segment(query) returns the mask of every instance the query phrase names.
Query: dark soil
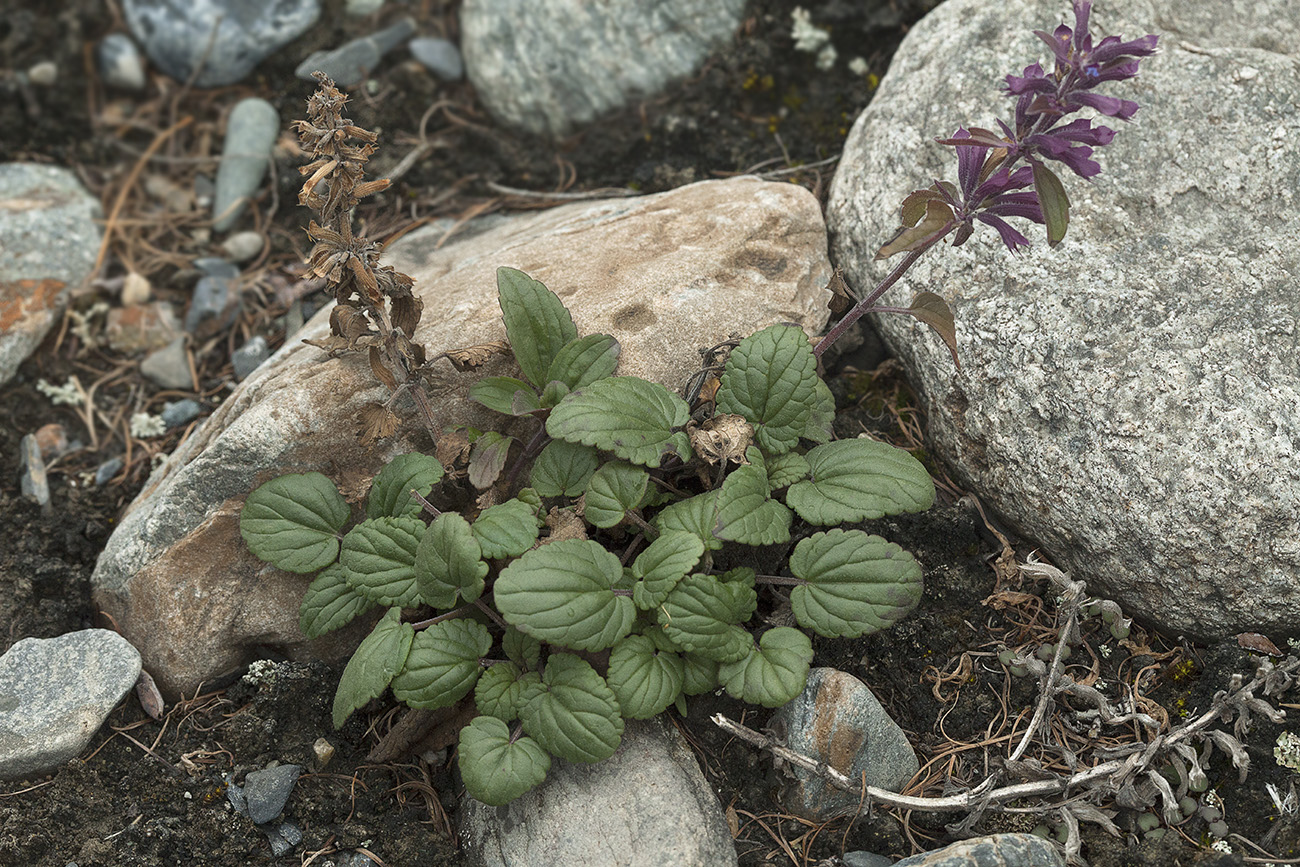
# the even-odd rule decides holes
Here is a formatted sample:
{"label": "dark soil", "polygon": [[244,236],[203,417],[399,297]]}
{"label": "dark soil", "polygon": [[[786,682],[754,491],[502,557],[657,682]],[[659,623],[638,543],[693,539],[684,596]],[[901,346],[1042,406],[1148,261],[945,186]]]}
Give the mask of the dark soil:
{"label": "dark soil", "polygon": [[[322,665],[284,664],[169,707],[162,721],[152,720],[132,695],[113,712],[86,755],[49,778],[0,786],[0,865],[243,865],[272,859],[265,834],[227,807],[227,785],[270,763],[297,763],[305,768],[285,813],[305,838],[289,857],[304,863],[347,851],[372,851],[388,865],[461,863],[454,830],[458,790],[445,755],[370,765],[365,756],[396,719],[393,705],[378,703],[334,733],[328,712],[338,673]],[[359,224],[375,239],[391,238],[429,220],[554,203],[503,189],[576,192],[619,186],[649,192],[734,173],[813,164],[834,156],[872,91],[845,63],[856,54],[879,76],[908,25],[938,0],[893,0],[886,12],[865,13],[870,4],[828,0],[805,2],[817,23],[832,25],[841,63],[824,73],[789,41],[791,0],[756,0],[742,33],[693,79],[557,145],[501,131],[477,105],[470,85],[443,86],[401,58],[389,59],[374,76],[379,88],[354,94],[352,116],[383,136],[373,174],[383,175],[424,142],[434,145],[383,197],[359,210]],[[90,603],[90,575],[118,516],[143,485],[155,457],[172,451],[189,430],[146,441],[130,438],[123,419],[187,395],[210,407],[230,384],[229,350],[259,332],[278,346],[289,298],[279,295],[300,276],[306,214],[295,208],[298,160],[287,140],[258,224],[271,243],[254,264],[239,323],[193,348],[200,390],[165,393],[139,376],[135,362],[60,328],[0,393],[0,510],[6,529],[0,548],[0,652],[24,637],[49,637],[106,623]],[[1001,646],[1032,648],[1052,637],[1053,599],[1042,585],[1018,586],[994,569],[1003,544],[970,498],[945,485],[941,504],[928,513],[868,526],[916,553],[926,572],[926,596],[916,612],[889,632],[854,641],[817,640],[815,665],[836,666],[865,680],[912,739],[924,767],[910,792],[932,796],[978,783],[1019,740],[1037,697],[1033,681],[1010,676],[994,657]],[[291,75],[302,57],[384,23],[347,19],[333,0],[321,24],[237,87],[195,92],[160,77],[139,97],[122,97],[87,79],[87,46],[122,25],[112,4],[73,0],[56,13],[42,0],[12,0],[0,25],[0,160],[30,160],[74,167],[109,212],[147,146],[185,116],[194,120],[173,134],[144,171],[187,191],[211,176],[224,116],[238,99],[253,94],[272,100],[285,121],[300,116],[312,86]],[[950,842],[952,816],[874,810],[870,818],[811,825],[788,815],[778,799],[783,779],[770,758],[727,736],[708,721],[715,711],[760,727],[767,717],[721,696],[700,696],[681,723],[735,828],[742,865],[811,864],[860,848],[898,857]],[[1100,867],[1241,863],[1240,855],[1295,859],[1300,839],[1296,818],[1276,819],[1265,782],[1286,793],[1295,777],[1275,763],[1271,749],[1283,726],[1259,723],[1245,738],[1253,765],[1244,785],[1220,757],[1211,764],[1210,782],[1223,800],[1234,857],[1212,851],[1205,821],[1194,817],[1155,842],[1138,842],[1132,811],[1114,813],[1121,839],[1084,825],[1084,856]],[[1234,644],[1197,648],[1135,627],[1127,643],[1113,642],[1094,619],[1072,664],[1110,684],[1133,686],[1174,725],[1203,709],[1234,673],[1252,673],[1253,657]],[[169,211],[151,194],[129,187],[101,281],[74,299],[76,311],[115,298],[115,281],[130,268],[151,278],[157,296],[183,305],[194,278],[190,260],[213,252],[201,209]],[[924,420],[911,410],[905,382],[861,353],[831,369],[843,437],[867,429],[923,451]],[[20,497],[14,472],[20,437],[52,421],[83,443],[50,466],[54,513],[48,517]],[[72,375],[98,386],[93,427],[69,407],[55,407],[34,388],[38,378],[61,383]],[[422,33],[457,36],[455,2],[427,1],[383,14],[416,14]],[[14,73],[46,59],[60,67],[55,86],[23,85]],[[1028,830],[1039,817],[990,813],[973,831]],[[834,165],[825,164],[784,176],[824,196]],[[89,479],[111,457],[123,457],[125,467],[101,487]],[[323,735],[337,751],[323,768],[312,750]],[[1039,759],[1060,769],[1060,753],[1042,750]],[[1056,732],[1078,752],[1086,747],[1062,729]],[[1015,544],[1021,562],[1032,548]]]}

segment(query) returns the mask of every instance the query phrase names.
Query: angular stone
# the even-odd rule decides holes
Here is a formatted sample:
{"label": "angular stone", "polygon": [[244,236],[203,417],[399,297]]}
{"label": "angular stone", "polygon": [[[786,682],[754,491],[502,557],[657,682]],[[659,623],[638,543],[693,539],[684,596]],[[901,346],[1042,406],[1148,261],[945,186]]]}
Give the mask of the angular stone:
{"label": "angular stone", "polygon": [[110,86],[133,91],[141,91],[146,83],[142,59],[139,52],[131,38],[123,33],[113,33],[105,37],[96,49],[100,72],[105,82]]}
{"label": "angular stone", "polygon": [[0,779],[15,780],[47,774],[78,755],[88,744],[114,706],[132,689],[141,671],[140,654],[117,633],[102,629],[87,629],[50,639],[23,638],[0,657]]}
{"label": "angular stone", "polygon": [[676,729],[659,719],[642,722],[628,721],[619,750],[609,759],[595,764],[574,764],[556,758],[543,784],[503,807],[491,807],[466,797],[461,832],[470,847],[468,863],[474,867],[504,867],[508,865],[565,865],[569,867],[724,867],[737,864],[737,855],[716,795],[706,782],[693,755]]}
{"label": "angular stone", "polygon": [[[1234,4],[1232,15],[1173,0],[1137,0],[1093,7],[1094,31],[1134,38],[1180,21],[1136,79],[1101,88],[1143,105],[1131,124],[1106,121],[1118,135],[1096,154],[1103,173],[1087,183],[1063,169],[1063,181],[1072,204],[1069,234],[1056,249],[1047,248],[1041,228],[1032,226],[1033,249],[1012,257],[983,225],[964,246],[928,252],[883,301],[902,305],[921,288],[941,292],[954,307],[962,369],[956,371],[941,341],[908,319],[884,316],[876,324],[920,391],[935,452],[953,468],[955,478],[1096,593],[1175,634],[1209,639],[1251,630],[1282,636],[1300,635],[1300,349],[1295,288],[1300,268],[1300,225],[1295,218],[1300,170],[1300,78],[1295,75],[1295,19],[1286,0]],[[968,124],[991,127],[996,116],[1009,117],[1013,104],[993,94],[1003,79],[1044,55],[1030,28],[1054,29],[1067,12],[1056,0],[949,0],[909,32],[878,92],[851,132],[831,192],[828,214],[838,262],[854,289],[865,292],[897,262],[872,263],[875,250],[895,232],[902,196],[936,178],[955,178],[953,153],[933,140]],[[1253,47],[1284,20],[1272,45],[1290,56]],[[1190,141],[1189,129],[1213,130]]]}
{"label": "angular stone", "polygon": [[284,764],[247,773],[243,790],[246,807],[249,816],[255,824],[263,824],[271,821],[281,813],[301,773],[301,766],[294,764]]}
{"label": "angular stone", "polygon": [[164,388],[186,390],[194,388],[185,347],[186,338],[182,335],[163,348],[151,353],[141,362],[140,369],[141,374]]}
{"label": "angular stone", "polygon": [[[813,668],[803,692],[773,715],[768,725],[794,751],[826,763],[855,781],[864,780],[867,785],[899,792],[920,767],[917,759],[902,729],[891,719],[869,688],[853,675],[831,668]],[[792,767],[793,781],[784,800],[787,809],[807,818],[826,820],[841,812],[856,812],[861,797],[831,786],[822,776]]]}
{"label": "angular stone", "polygon": [[626,0],[592,3],[585,0],[536,0],[527,4],[508,0],[465,0],[461,8],[461,47],[468,76],[485,106],[501,123],[536,134],[560,137],[608,112],[627,105],[633,99],[655,95],[668,84],[691,75],[710,53],[735,34],[745,6],[744,0],[660,0],[654,3]]}
{"label": "angular stone", "polygon": [[350,87],[360,83],[372,71],[377,67],[382,57],[415,32],[414,20],[403,18],[388,28],[350,41],[330,51],[317,51],[308,56],[295,70],[295,76],[305,80],[312,80],[317,70],[331,79],[341,88]]}
{"label": "angular stone", "polygon": [[408,47],[412,56],[442,81],[457,81],[464,77],[464,64],[458,46],[446,39],[430,37],[419,37],[411,40]]}
{"label": "angular stone", "polygon": [[315,23],[320,13],[319,0],[266,0],[259,2],[244,0],[191,0],[181,3],[170,0],[124,0],[123,8],[129,27],[154,63],[177,81],[186,82],[198,71],[193,84],[201,88],[225,86],[239,82],[263,59],[299,36]]}
{"label": "angular stone", "polygon": [[[447,349],[503,339],[495,276],[498,266],[518,267],[542,280],[568,304],[581,333],[612,333],[623,346],[621,373],[640,376],[679,390],[700,362],[697,350],[778,322],[795,322],[814,334],[825,324],[830,271],[820,210],[812,194],[794,185],[739,178],[696,184],[654,196],[570,205],[497,224],[493,229],[436,249],[444,230],[414,232],[392,247],[385,261],[410,274],[426,307],[416,338],[433,355]],[[361,355],[331,359],[319,349],[294,341],[271,358],[257,376],[241,384],[153,477],[112,536],[94,574],[95,599],[140,649],[164,694],[175,695],[245,663],[268,645],[292,657],[348,655],[368,626],[359,626],[307,643],[298,628],[298,607],[311,576],[290,575],[265,566],[249,553],[238,532],[238,512],[251,489],[275,475],[321,469],[349,496],[358,496],[389,456],[430,446],[411,410],[399,437],[379,448],[362,448],[355,437],[359,407],[388,396]],[[502,417],[468,400],[468,387],[479,378],[440,364],[433,369],[430,393],[440,424],[511,430]],[[327,307],[315,316],[298,336],[317,339],[329,334]],[[499,357],[483,375],[517,374],[509,361]]]}
{"label": "angular stone", "polygon": [[895,863],[893,867],[1065,867],[1065,862],[1058,849],[1049,841],[1031,834],[1009,833],[964,840],[945,847],[905,858]]}
{"label": "angular stone", "polygon": [[269,348],[264,337],[257,335],[250,339],[232,354],[231,360],[236,380],[242,381],[254,372],[270,355]]}
{"label": "angular stone", "polygon": [[19,366],[40,343],[63,311],[70,287],[79,285],[93,267],[102,235],[98,222],[102,215],[98,202],[88,194],[73,172],[57,167],[25,163],[0,163],[0,386],[10,379]]}

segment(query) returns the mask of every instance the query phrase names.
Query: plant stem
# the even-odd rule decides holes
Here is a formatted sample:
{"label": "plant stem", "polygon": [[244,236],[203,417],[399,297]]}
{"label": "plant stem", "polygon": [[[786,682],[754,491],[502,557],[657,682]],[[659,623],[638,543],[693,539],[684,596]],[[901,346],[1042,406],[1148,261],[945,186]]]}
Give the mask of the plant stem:
{"label": "plant stem", "polygon": [[443,621],[464,616],[469,612],[469,606],[462,606],[445,613],[422,621],[414,622],[410,624],[416,631],[421,630]]}
{"label": "plant stem", "polygon": [[855,305],[814,347],[814,355],[819,358],[859,319],[871,308],[874,302],[893,286],[914,263],[930,248],[953,231],[959,224],[955,220],[930,237],[919,247],[909,252],[905,259],[897,266],[864,298]]}
{"label": "plant stem", "polygon": [[479,597],[473,604],[477,607],[493,621],[498,626],[503,630],[507,630],[509,626],[504,620],[499,613],[489,606]]}

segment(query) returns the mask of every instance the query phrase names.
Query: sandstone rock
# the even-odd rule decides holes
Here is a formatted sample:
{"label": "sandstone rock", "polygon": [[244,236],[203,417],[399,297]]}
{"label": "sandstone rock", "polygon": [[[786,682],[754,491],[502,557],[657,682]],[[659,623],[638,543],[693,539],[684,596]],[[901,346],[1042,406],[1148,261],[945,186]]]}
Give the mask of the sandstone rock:
{"label": "sandstone rock", "polygon": [[63,311],[70,287],[81,283],[93,266],[102,235],[97,221],[102,215],[98,204],[69,169],[25,163],[0,163],[0,386],[9,380],[29,354],[37,347]]}
{"label": "sandstone rock", "polygon": [[734,35],[746,4],[741,0],[664,0],[649,4],[632,0],[609,0],[598,4],[579,0],[538,0],[525,4],[507,0],[466,0],[461,9],[461,46],[467,73],[484,105],[501,123],[537,134],[561,136],[639,97],[654,95],[670,82],[692,75],[709,53]]}
{"label": "sandstone rock", "polygon": [[575,764],[556,759],[544,783],[506,806],[494,808],[466,798],[462,832],[469,845],[469,863],[478,867],[565,865],[572,867],[724,867],[737,864],[737,855],[716,795],[706,782],[693,755],[676,729],[659,718],[644,722],[628,722],[619,749],[611,758],[597,764]]}
{"label": "sandstone rock", "polygon": [[[903,731],[889,716],[869,688],[853,675],[831,668],[815,668],[810,670],[804,691],[774,714],[768,725],[794,751],[826,763],[853,780],[864,780],[867,785],[897,792],[915,775],[920,765]],[[841,812],[855,812],[861,802],[858,795],[833,788],[822,776],[792,767],[793,780],[786,801],[787,809],[807,818],[826,820]]]}
{"label": "sandstone rock", "polygon": [[[1160,32],[1162,54],[1143,62],[1139,78],[1106,89],[1143,105],[1133,123],[1109,122],[1118,135],[1097,155],[1104,172],[1090,184],[1063,172],[1072,207],[1068,236],[1053,250],[1035,225],[1031,251],[1012,257],[985,226],[962,248],[931,251],[884,300],[898,305],[923,288],[944,294],[956,311],[962,370],[956,371],[941,341],[902,317],[882,317],[876,324],[921,391],[935,451],[952,466],[959,484],[976,493],[1095,593],[1110,595],[1140,617],[1191,637],[1210,638],[1246,631],[1300,634],[1300,343],[1297,339],[1296,274],[1300,272],[1300,224],[1294,218],[1300,168],[1300,85],[1293,41],[1259,40],[1281,19],[1296,27],[1285,0],[1207,11],[1173,0],[1138,0],[1094,7],[1093,31],[1133,38]],[[864,292],[898,260],[874,264],[870,258],[897,226],[899,201],[932,178],[955,178],[953,152],[933,142],[963,125],[990,126],[1014,107],[995,90],[1004,77],[1043,57],[1043,46],[1028,29],[1056,27],[1066,10],[1057,0],[950,0],[911,30],[872,104],[854,124],[827,209],[834,251],[852,287]]]}
{"label": "sandstone rock", "polygon": [[[571,205],[499,224],[485,233],[434,250],[445,230],[417,231],[393,246],[387,261],[412,275],[426,308],[417,337],[431,353],[503,338],[494,274],[498,266],[518,267],[544,282],[569,304],[581,333],[613,333],[624,347],[620,371],[680,388],[699,364],[698,349],[779,321],[801,323],[811,334],[824,326],[829,275],[823,222],[815,199],[803,188],[742,178],[697,184],[655,196]],[[307,644],[298,629],[298,606],[310,577],[277,572],[249,554],[238,533],[238,513],[248,493],[261,482],[285,472],[324,471],[356,500],[387,457],[431,445],[409,405],[397,404],[410,420],[385,449],[362,448],[355,439],[357,408],[387,395],[362,356],[329,359],[322,351],[295,341],[286,345],[235,391],[153,477],[111,538],[94,572],[95,598],[140,650],[161,688],[172,696],[240,665],[268,645],[294,657],[349,654],[366,625]],[[467,401],[467,388],[478,378],[447,366],[439,366],[430,391],[440,422],[500,427],[502,417]],[[300,335],[317,339],[328,334],[328,310],[322,310]],[[489,374],[511,373],[504,359]]]}

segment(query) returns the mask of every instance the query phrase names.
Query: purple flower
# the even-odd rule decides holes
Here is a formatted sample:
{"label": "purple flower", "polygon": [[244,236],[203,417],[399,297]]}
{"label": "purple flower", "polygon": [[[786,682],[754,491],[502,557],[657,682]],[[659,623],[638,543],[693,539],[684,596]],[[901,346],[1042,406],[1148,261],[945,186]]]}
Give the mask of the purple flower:
{"label": "purple flower", "polygon": [[[1029,245],[1028,239],[1002,218],[1010,216],[1021,217],[1043,224],[1044,220],[1037,194],[1033,191],[1020,192],[1033,185],[1032,169],[1026,165],[1011,171],[1005,154],[999,153],[988,159],[991,148],[983,145],[964,144],[957,147],[958,163],[958,185],[955,190],[951,184],[935,184],[943,198],[952,209],[954,217],[960,224],[953,239],[953,246],[960,246],[974,231],[973,221],[977,220],[996,229],[1007,248],[1013,253]],[[947,143],[957,143],[973,138],[968,130],[961,127]]]}

